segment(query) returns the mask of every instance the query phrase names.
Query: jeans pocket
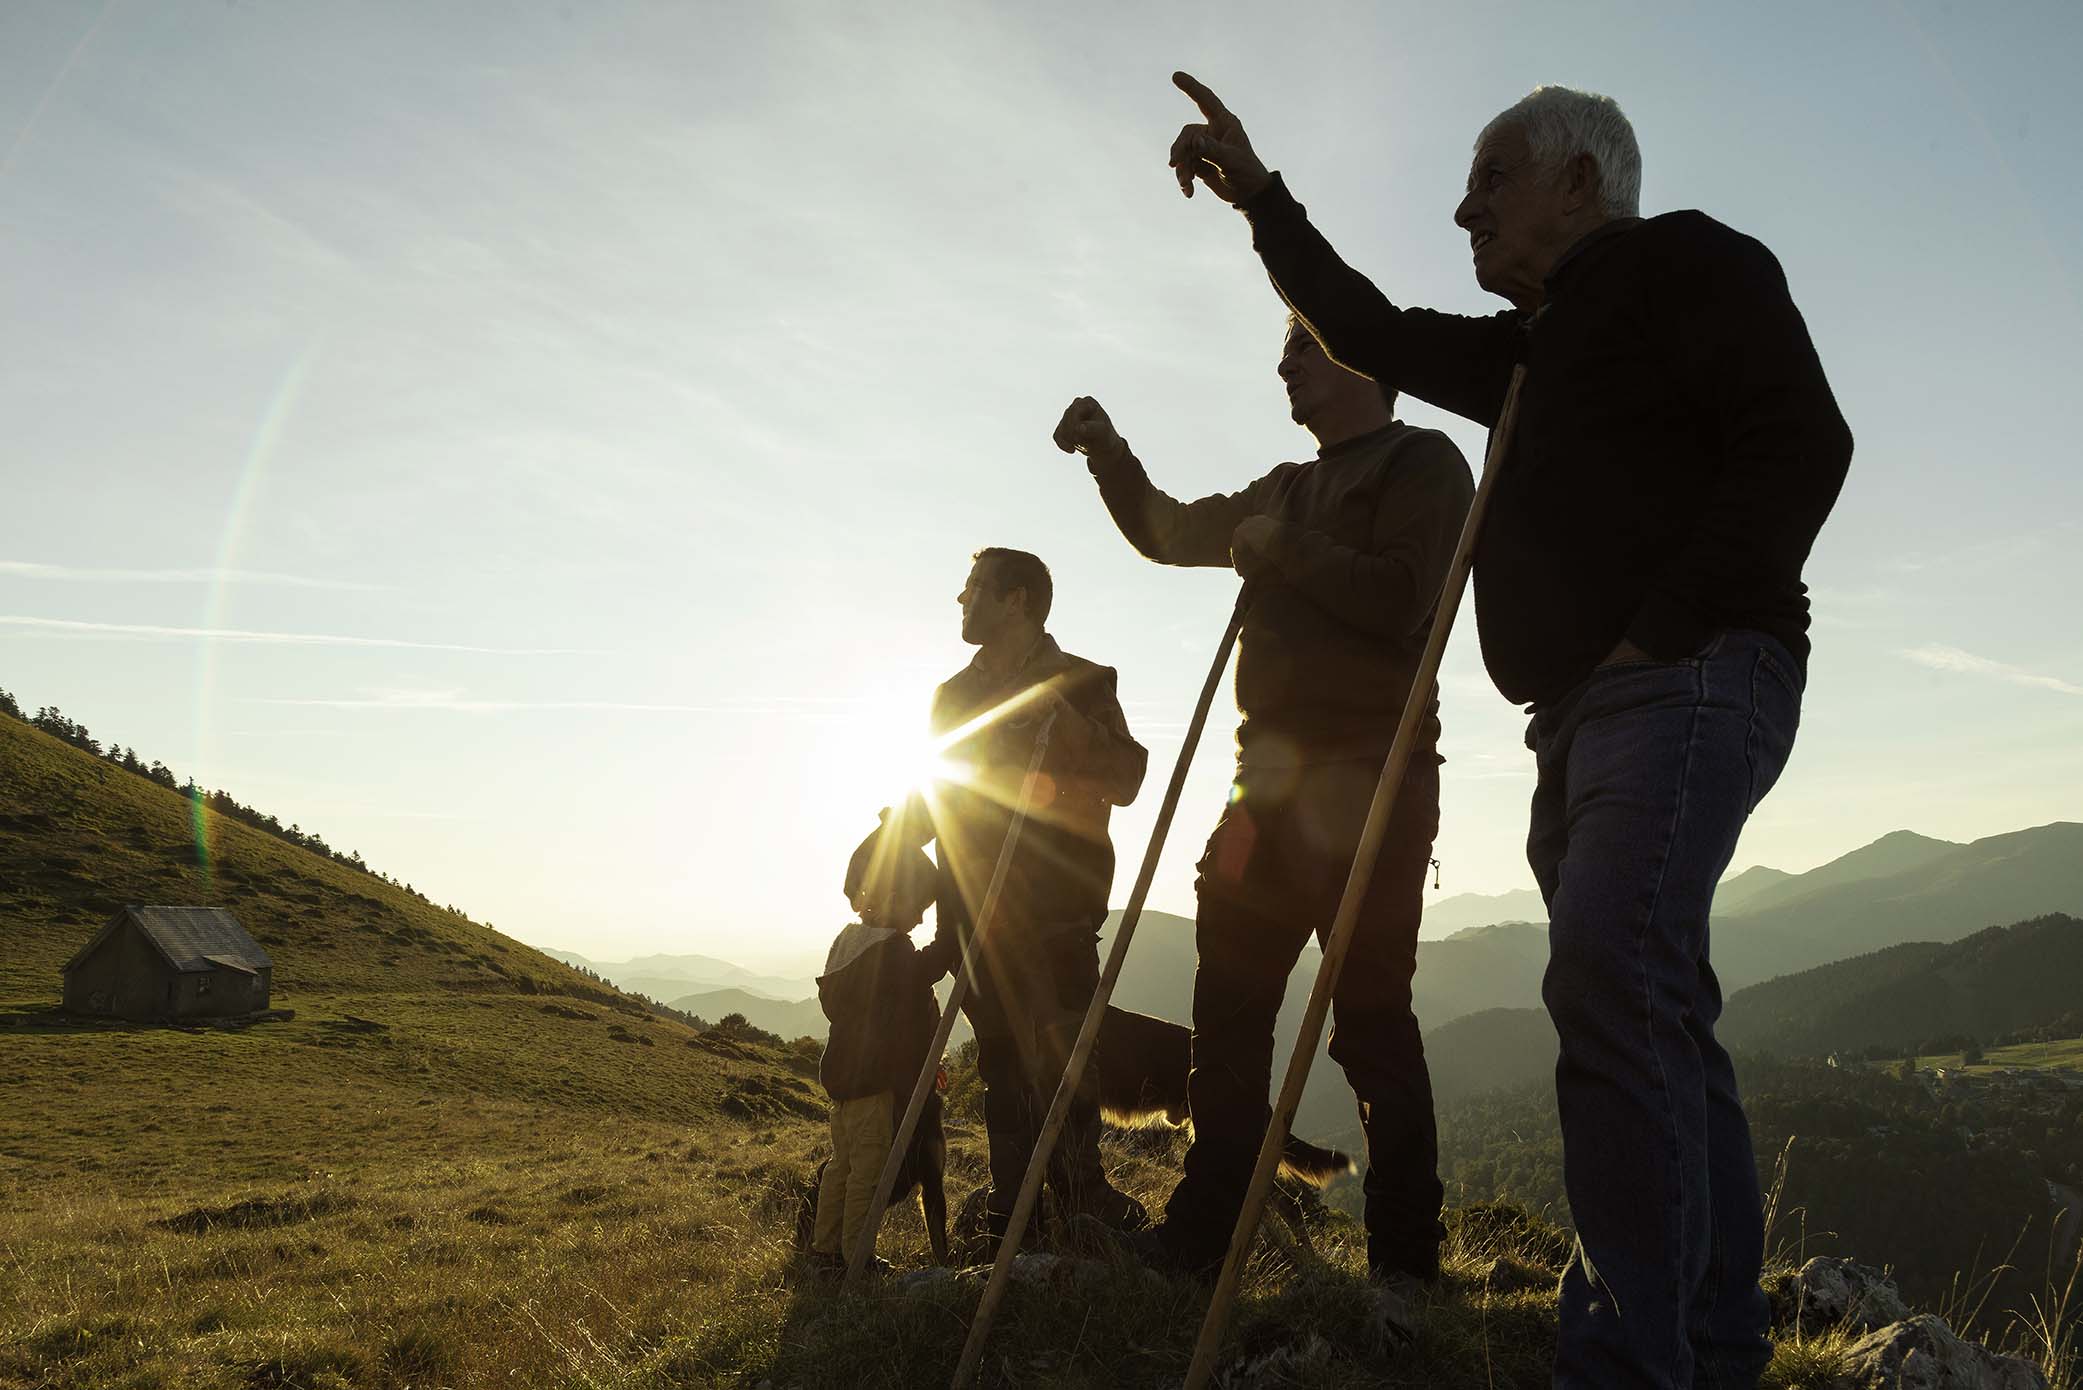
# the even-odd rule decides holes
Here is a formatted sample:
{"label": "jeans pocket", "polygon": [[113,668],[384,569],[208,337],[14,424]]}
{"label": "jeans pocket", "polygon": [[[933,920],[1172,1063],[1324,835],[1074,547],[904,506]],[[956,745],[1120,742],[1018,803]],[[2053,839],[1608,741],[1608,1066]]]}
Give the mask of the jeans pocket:
{"label": "jeans pocket", "polygon": [[1760,643],[1757,647],[1757,661],[1761,670],[1775,680],[1790,694],[1797,698],[1802,695],[1805,683],[1782,657],[1776,644]]}

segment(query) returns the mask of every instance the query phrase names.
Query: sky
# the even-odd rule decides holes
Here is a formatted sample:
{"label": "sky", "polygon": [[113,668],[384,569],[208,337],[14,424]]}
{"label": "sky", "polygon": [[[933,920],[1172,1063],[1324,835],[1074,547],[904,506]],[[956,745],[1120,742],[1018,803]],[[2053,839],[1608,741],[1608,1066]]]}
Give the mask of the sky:
{"label": "sky", "polygon": [[[1153,757],[1145,794],[1114,820],[1123,899],[1237,583],[1228,572],[1150,566],[1112,528],[1083,467],[1048,440],[1071,397],[1099,397],[1161,486],[1183,497],[1230,489],[1315,446],[1289,419],[1274,370],[1284,317],[1233,211],[1177,194],[1163,157],[1192,108],[1167,82],[1183,66],[1219,91],[1337,247],[1400,303],[1491,313],[1451,218],[1482,123],[1541,81],[1617,96],[1644,147],[1644,212],[1696,207],[1764,240],[1779,256],[1858,443],[1848,484],[1809,564],[1816,654],[1792,765],[1748,827],[1735,864],[1805,870],[1900,827],[1958,841],[2083,815],[2083,476],[2074,442],[2083,143],[2068,92],[2083,12],[2067,4],[1475,5],[379,4],[10,0],[0,24],[0,687],[306,829],[523,940],[605,959],[672,950],[802,973],[848,916],[838,885],[849,850],[918,768],[930,689],[966,662],[955,600],[974,549],[1003,544],[1041,553],[1057,580],[1051,629],[1067,649],[1118,669],[1126,714]],[[1525,888],[1526,720],[1483,676],[1469,614],[1445,659],[1441,894]],[[1234,707],[1224,693],[1196,759],[1150,905],[1190,915],[1192,865],[1223,801]],[[1479,465],[1482,431],[1408,399],[1403,419],[1446,430]]]}

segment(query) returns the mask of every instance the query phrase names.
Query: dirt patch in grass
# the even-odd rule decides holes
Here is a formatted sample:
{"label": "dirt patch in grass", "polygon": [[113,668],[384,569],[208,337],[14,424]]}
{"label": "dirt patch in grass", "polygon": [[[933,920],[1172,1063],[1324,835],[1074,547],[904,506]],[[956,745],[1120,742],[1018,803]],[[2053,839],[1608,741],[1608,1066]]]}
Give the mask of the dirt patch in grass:
{"label": "dirt patch in grass", "polygon": [[324,1217],[351,1208],[354,1200],[342,1194],[321,1191],[277,1197],[257,1197],[218,1207],[198,1207],[154,1223],[162,1228],[185,1234],[203,1234],[220,1228],[257,1229],[286,1226]]}

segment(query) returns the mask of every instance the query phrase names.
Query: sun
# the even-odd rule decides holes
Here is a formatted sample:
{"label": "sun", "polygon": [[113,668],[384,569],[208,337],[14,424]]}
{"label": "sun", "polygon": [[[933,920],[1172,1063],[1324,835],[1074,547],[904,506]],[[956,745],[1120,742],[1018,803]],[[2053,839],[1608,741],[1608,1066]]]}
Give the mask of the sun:
{"label": "sun", "polygon": [[862,701],[846,720],[845,752],[832,770],[835,791],[851,804],[896,807],[914,793],[931,793],[936,785],[968,785],[972,770],[948,754],[929,731],[922,701],[913,693],[879,695]]}

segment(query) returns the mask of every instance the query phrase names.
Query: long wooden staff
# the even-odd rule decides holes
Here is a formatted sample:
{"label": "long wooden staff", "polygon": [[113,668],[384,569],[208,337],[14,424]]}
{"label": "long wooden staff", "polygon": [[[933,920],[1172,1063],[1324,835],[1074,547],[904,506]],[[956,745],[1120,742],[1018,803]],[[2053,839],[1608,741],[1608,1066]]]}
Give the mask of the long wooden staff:
{"label": "long wooden staff", "polygon": [[1010,1269],[1037,1201],[1051,1154],[1062,1133],[1144,905],[1195,749],[1249,604],[1251,590],[1248,586],[1240,593],[1189,724],[1135,882],[1104,967],[1037,1142],[951,1384],[958,1390],[973,1381],[999,1303],[1008,1289]]}
{"label": "long wooden staff", "polygon": [[864,1228],[850,1255],[841,1291],[853,1288],[875,1249],[883,1214],[927,1098],[936,1083],[941,1058],[961,1004],[973,982],[980,958],[979,949],[993,921],[1008,871],[1032,802],[1032,796],[1057,713],[1052,706],[1041,722],[1012,816],[972,932],[963,944],[963,963],[956,975],[927,1054],[879,1178]]}
{"label": "long wooden staff", "polygon": [[1281,1089],[1184,1384],[1185,1390],[1201,1390],[1212,1374],[1245,1259],[1249,1253],[1314,1056],[1378,853],[1384,839],[1463,593],[1490,495],[1513,434],[1525,368],[1522,363],[1513,370],[1496,428],[1492,431],[1483,473],[1465,521],[1435,609],[1431,633],[1412,682],[1390,752],[1375,791]]}

